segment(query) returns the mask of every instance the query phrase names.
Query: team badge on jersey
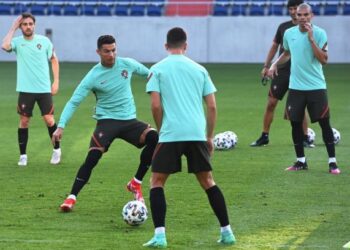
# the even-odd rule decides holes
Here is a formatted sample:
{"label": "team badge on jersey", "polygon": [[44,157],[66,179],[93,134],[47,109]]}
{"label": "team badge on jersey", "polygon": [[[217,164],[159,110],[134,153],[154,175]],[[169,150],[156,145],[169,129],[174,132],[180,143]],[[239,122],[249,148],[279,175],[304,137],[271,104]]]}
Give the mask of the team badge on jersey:
{"label": "team badge on jersey", "polygon": [[40,51],[42,47],[42,45],[41,44],[37,44],[37,47]]}
{"label": "team badge on jersey", "polygon": [[121,73],[121,76],[125,79],[129,78],[128,77],[128,71],[127,70],[123,70]]}

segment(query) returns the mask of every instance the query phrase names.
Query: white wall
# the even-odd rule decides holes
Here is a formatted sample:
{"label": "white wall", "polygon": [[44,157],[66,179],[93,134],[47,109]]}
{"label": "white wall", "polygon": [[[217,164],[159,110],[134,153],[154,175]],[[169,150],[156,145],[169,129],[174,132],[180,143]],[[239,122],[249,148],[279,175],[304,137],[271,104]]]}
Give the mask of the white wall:
{"label": "white wall", "polygon": [[[187,55],[199,62],[248,63],[263,62],[269,49],[278,24],[288,20],[288,16],[280,17],[200,17],[196,18],[190,17],[87,17],[76,17],[38,16],[36,32],[43,35],[46,29],[52,29],[53,33],[52,39],[57,53],[61,61],[88,62],[93,62],[98,60],[95,50],[97,37],[104,34],[113,34],[117,39],[119,56],[131,57],[143,62],[155,62],[166,56],[164,46],[166,31],[175,26],[183,27],[187,31],[189,46]],[[338,63],[350,62],[350,37],[349,32],[350,16],[338,16],[332,17],[318,16],[312,21],[327,31],[329,47],[329,62]],[[0,38],[4,37],[12,23],[14,16],[0,16]],[[16,56],[4,52],[0,52],[0,61],[14,61]]]}

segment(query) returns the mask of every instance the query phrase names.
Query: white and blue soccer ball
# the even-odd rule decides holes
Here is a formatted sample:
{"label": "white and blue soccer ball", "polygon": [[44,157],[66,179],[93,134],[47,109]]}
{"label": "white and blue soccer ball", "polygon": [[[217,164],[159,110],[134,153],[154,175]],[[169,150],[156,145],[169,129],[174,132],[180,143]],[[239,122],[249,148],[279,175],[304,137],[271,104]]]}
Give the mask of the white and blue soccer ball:
{"label": "white and blue soccer ball", "polygon": [[233,132],[232,131],[228,131],[220,133],[214,136],[214,148],[217,150],[227,150],[233,148],[237,145],[238,139],[237,135]]}
{"label": "white and blue soccer ball", "polygon": [[334,139],[334,144],[338,144],[340,141],[341,137],[340,133],[337,129],[333,128],[332,128]]}
{"label": "white and blue soccer ball", "polygon": [[313,144],[315,142],[316,134],[313,129],[309,128],[307,130],[308,139],[311,144]]}
{"label": "white and blue soccer ball", "polygon": [[122,212],[122,216],[124,221],[128,224],[132,226],[137,226],[142,224],[147,220],[148,216],[148,212],[147,208],[143,202],[135,200],[131,201],[130,201],[123,207]]}

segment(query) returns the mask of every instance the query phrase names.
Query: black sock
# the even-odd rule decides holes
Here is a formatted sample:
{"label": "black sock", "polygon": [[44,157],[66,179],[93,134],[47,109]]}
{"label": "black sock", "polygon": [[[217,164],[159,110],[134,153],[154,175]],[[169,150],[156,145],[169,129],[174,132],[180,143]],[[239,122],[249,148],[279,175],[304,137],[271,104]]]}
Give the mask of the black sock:
{"label": "black sock", "polygon": [[163,227],[165,226],[166,206],[166,202],[165,198],[164,189],[161,187],[155,187],[157,188],[152,188],[150,191],[150,204],[153,222],[155,228],[159,227]]}
{"label": "black sock", "polygon": [[80,168],[76,176],[76,178],[72,187],[71,194],[77,195],[88,181],[90,177],[91,173],[93,169],[97,164],[103,153],[99,150],[90,150],[88,154],[85,161]]}
{"label": "black sock", "polygon": [[208,189],[206,191],[209,201],[210,204],[215,214],[219,221],[221,227],[223,227],[229,225],[229,221],[228,216],[226,205],[224,197],[221,191],[218,186],[215,185]]}
{"label": "black sock", "polygon": [[26,150],[28,139],[28,128],[18,128],[18,141],[20,153],[21,155],[26,154]]}
{"label": "black sock", "polygon": [[323,140],[325,144],[327,151],[329,157],[331,158],[335,157],[335,150],[334,137],[332,129],[330,123],[329,118],[325,118],[318,121],[320,125],[322,130],[322,134]]}
{"label": "black sock", "polygon": [[[49,135],[51,140],[53,134],[57,128],[56,122],[53,126],[49,127],[47,127],[48,129]],[[56,149],[60,148],[60,143],[59,141],[55,141],[54,148],[55,149]]]}
{"label": "black sock", "polygon": [[303,141],[304,135],[302,126],[302,122],[297,122],[291,121],[292,131],[292,136],[295,150],[297,158],[305,157],[304,150]]}
{"label": "black sock", "polygon": [[268,138],[269,137],[269,133],[264,132],[263,131],[261,136],[265,138]]}
{"label": "black sock", "polygon": [[140,162],[139,166],[135,175],[135,178],[140,181],[142,181],[148,170],[152,160],[153,153],[158,141],[158,134],[155,130],[150,130],[147,134],[145,140],[145,146],[142,151],[140,157]]}

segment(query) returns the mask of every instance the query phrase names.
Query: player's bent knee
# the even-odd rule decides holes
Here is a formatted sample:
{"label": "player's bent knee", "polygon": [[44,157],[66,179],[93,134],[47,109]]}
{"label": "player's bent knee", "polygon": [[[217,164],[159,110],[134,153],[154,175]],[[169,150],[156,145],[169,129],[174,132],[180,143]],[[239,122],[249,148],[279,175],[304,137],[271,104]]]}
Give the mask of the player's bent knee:
{"label": "player's bent knee", "polygon": [[158,139],[159,137],[157,131],[156,131],[152,129],[153,130],[151,130],[146,134],[145,143],[147,145],[156,146],[157,142],[158,144]]}
{"label": "player's bent knee", "polygon": [[48,127],[52,127],[55,123],[55,121],[53,115],[44,115],[43,118],[45,122]]}

